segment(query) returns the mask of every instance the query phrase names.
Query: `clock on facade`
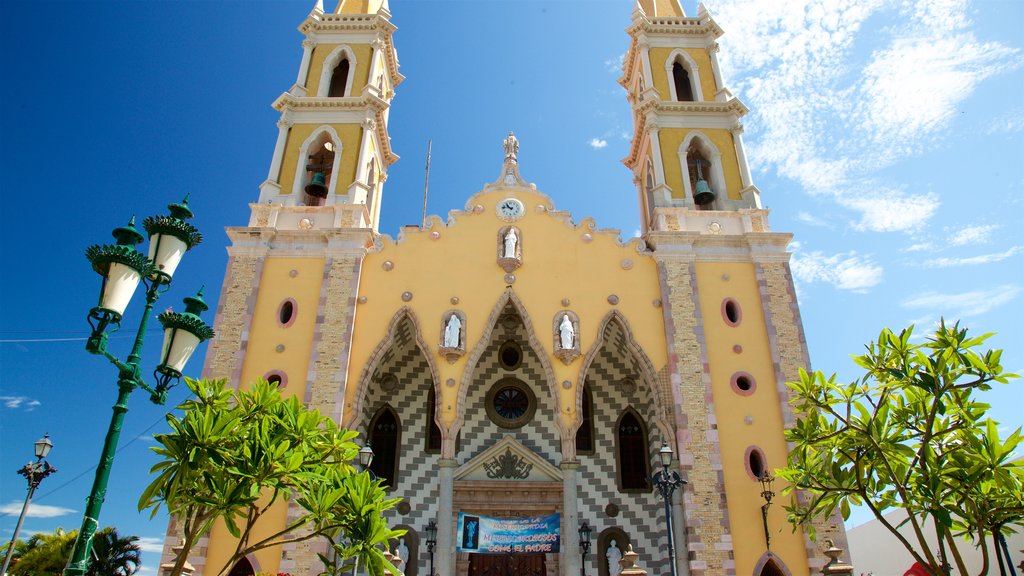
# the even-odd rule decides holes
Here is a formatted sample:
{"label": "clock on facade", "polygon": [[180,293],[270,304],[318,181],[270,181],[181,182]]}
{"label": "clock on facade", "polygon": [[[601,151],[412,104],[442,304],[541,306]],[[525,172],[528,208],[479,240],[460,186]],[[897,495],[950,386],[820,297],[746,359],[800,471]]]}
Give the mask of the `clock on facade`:
{"label": "clock on facade", "polygon": [[520,200],[513,198],[506,198],[497,204],[496,211],[499,218],[506,221],[512,221],[517,220],[522,217],[526,209]]}

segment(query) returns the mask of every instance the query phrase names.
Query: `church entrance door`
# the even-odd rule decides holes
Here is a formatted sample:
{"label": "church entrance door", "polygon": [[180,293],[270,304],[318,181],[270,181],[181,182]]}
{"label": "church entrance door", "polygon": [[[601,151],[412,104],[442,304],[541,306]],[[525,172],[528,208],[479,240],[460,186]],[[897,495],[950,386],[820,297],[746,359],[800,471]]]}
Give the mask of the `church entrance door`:
{"label": "church entrance door", "polygon": [[546,571],[544,554],[470,554],[469,576],[546,576]]}

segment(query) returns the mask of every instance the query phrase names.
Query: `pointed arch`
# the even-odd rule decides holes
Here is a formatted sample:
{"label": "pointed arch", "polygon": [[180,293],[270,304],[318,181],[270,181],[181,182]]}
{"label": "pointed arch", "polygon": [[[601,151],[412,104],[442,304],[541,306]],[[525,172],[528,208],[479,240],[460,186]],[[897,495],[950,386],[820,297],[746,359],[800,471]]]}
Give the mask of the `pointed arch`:
{"label": "pointed arch", "polygon": [[773,553],[768,551],[761,556],[752,572],[752,576],[792,576],[791,572],[784,562]]}
{"label": "pointed arch", "polygon": [[649,431],[643,417],[630,405],[624,410],[615,423],[615,437],[616,481],[620,492],[646,492],[651,490],[650,479],[651,455],[649,451]]}
{"label": "pointed arch", "polygon": [[709,137],[700,130],[693,130],[686,135],[678,149],[678,155],[681,171],[685,198],[692,201],[694,192],[690,179],[690,167],[687,162],[687,152],[693,144],[711,165],[705,178],[716,196],[715,201],[709,206],[721,205],[722,200],[728,197],[722,163],[722,154]]}
{"label": "pointed arch", "polygon": [[374,457],[369,468],[377,477],[385,480],[385,485],[392,487],[397,486],[397,480],[401,455],[400,451],[402,431],[401,421],[397,413],[389,403],[386,403],[377,410],[367,426],[366,436],[367,440],[374,452]]}
{"label": "pointed arch", "polygon": [[260,564],[255,555],[250,553],[237,561],[228,574],[228,576],[253,576],[256,574],[260,573]]}
{"label": "pointed arch", "polygon": [[322,67],[320,79],[317,89],[317,97],[323,98],[329,95],[332,78],[336,69],[343,59],[348,61],[348,67],[346,74],[344,89],[342,97],[348,97],[352,95],[353,82],[357,62],[354,50],[347,45],[339,45],[332,50],[325,59]]}
{"label": "pointed arch", "polygon": [[291,192],[297,201],[313,174],[305,169],[306,163],[310,154],[316,151],[316,146],[322,146],[327,142],[333,143],[334,155],[331,173],[328,184],[328,194],[324,204],[333,204],[335,196],[343,151],[342,140],[333,127],[328,125],[322,125],[314,130],[308,138],[304,140],[300,148],[293,185]]}
{"label": "pointed arch", "polygon": [[[432,383],[435,395],[440,396],[440,386],[439,373],[432,354],[427,353],[428,348],[422,337],[422,332],[420,324],[416,316],[408,306],[403,306],[393,316],[386,335],[370,354],[359,377],[352,408],[346,411],[341,423],[344,428],[354,429],[360,425],[369,384],[388,351],[395,345],[401,334],[403,322],[409,322],[412,327],[415,345],[423,357],[429,367]],[[440,408],[434,418],[439,421]]]}
{"label": "pointed arch", "polygon": [[[666,76],[668,81],[670,101],[688,101],[703,102],[704,100],[701,89],[698,66],[695,60],[684,50],[677,48],[670,53],[665,63]],[[677,85],[677,77],[676,64],[685,72],[685,80],[689,85],[691,99],[685,99],[686,94],[680,94]]]}
{"label": "pointed arch", "polygon": [[[460,385],[456,408],[456,418],[449,429],[441,426],[446,438],[455,438],[465,421],[464,410],[468,390],[471,384],[478,362],[489,344],[498,319],[505,308],[510,305],[514,308],[521,318],[531,347],[541,364],[556,416],[555,421],[560,434],[563,456],[567,457],[574,453],[575,439],[575,430],[568,431],[557,416],[561,409],[557,384],[550,360],[550,351],[544,347],[536,332],[523,304],[509,286],[498,299],[484,326],[484,331],[468,356]],[[451,458],[455,455],[442,453],[443,458]],[[454,443],[446,443],[446,446],[454,447]]]}
{"label": "pointed arch", "polygon": [[[606,334],[610,325],[614,322],[625,335],[626,350],[641,369],[641,377],[647,387],[655,407],[655,424],[665,439],[675,437],[672,424],[666,419],[666,414],[671,414],[670,398],[664,398],[658,385],[657,373],[652,362],[636,341],[627,319],[617,310],[612,310],[601,320],[595,341],[589,349],[584,358],[576,385],[576,415],[581,414],[585,381],[592,365],[603,348],[606,340]],[[577,421],[573,426],[574,435],[581,424],[577,415]]]}

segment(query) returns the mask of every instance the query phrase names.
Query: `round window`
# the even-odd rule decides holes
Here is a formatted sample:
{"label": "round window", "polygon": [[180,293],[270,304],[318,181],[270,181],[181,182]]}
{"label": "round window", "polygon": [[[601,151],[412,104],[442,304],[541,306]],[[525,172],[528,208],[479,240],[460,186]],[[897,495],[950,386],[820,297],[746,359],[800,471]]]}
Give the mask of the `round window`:
{"label": "round window", "polygon": [[506,370],[515,370],[520,367],[522,360],[522,350],[517,342],[511,340],[502,344],[500,348],[498,357],[501,367]]}
{"label": "round window", "polygon": [[494,384],[488,392],[485,402],[488,415],[495,424],[504,428],[520,428],[532,419],[536,409],[536,398],[531,389],[519,380],[512,378],[505,378]]}

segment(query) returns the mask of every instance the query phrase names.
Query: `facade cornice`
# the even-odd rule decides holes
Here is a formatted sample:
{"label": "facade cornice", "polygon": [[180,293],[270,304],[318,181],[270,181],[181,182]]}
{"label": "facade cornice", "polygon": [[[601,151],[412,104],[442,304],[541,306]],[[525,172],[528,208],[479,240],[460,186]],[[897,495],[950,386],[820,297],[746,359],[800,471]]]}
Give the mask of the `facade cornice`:
{"label": "facade cornice", "polygon": [[[373,122],[365,123],[364,128],[375,131],[382,150],[382,160],[386,168],[395,162],[400,158],[393,152],[390,143],[390,137],[388,133],[386,112],[390,104],[367,90],[362,96],[341,98],[298,97],[286,92],[273,102],[273,107],[283,114],[294,112],[298,114],[305,113],[352,111],[373,111]],[[300,121],[302,116],[295,116],[292,120]]]}
{"label": "facade cornice", "polygon": [[398,28],[390,22],[386,12],[375,14],[327,14],[314,11],[307,18],[297,29],[308,37],[315,38],[320,34],[376,32],[383,43],[383,51],[390,76],[392,86],[398,86],[405,78],[399,71],[399,65],[396,50],[393,43],[392,35]]}
{"label": "facade cornice", "polygon": [[261,228],[249,227],[227,227],[226,231],[232,243],[228,248],[229,254],[234,256],[243,254],[264,257],[303,257],[352,255],[363,256],[374,244],[374,233],[367,228],[296,230],[282,230],[266,227]]}
{"label": "facade cornice", "polygon": [[731,129],[738,125],[739,119],[748,113],[749,109],[737,98],[731,98],[724,102],[711,101],[695,102],[677,102],[644,98],[640,103],[634,106],[634,111],[637,121],[629,155],[621,162],[633,171],[637,169],[645,133],[649,130],[663,128],[724,128]]}

